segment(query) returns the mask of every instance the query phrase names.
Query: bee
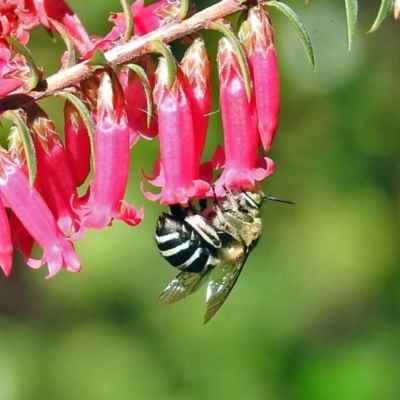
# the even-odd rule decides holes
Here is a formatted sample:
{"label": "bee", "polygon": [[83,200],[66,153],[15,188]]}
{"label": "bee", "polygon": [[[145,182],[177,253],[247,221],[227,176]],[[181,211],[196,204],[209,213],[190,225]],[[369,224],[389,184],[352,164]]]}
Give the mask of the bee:
{"label": "bee", "polygon": [[293,202],[272,197],[266,197],[262,191],[242,191],[235,194],[226,188],[226,197],[220,205],[215,197],[214,205],[207,207],[206,200],[200,200],[200,207],[198,211],[191,203],[186,207],[179,205],[170,206],[170,214],[162,213],[157,222],[155,238],[160,253],[170,264],[182,271],[169,283],[160,296],[158,302],[162,304],[168,304],[176,302],[197,291],[205,282],[209,281],[206,292],[206,311],[204,319],[204,324],[208,322],[223,305],[236,283],[250,253],[256,245],[261,235],[262,227],[262,222],[258,215],[262,203],[266,199],[292,204]]}

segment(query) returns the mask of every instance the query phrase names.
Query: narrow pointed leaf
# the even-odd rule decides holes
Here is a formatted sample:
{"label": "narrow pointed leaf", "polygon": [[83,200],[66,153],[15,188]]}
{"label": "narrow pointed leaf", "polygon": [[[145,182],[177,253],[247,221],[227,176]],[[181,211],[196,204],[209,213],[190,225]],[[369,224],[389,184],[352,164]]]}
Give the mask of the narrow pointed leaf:
{"label": "narrow pointed leaf", "polygon": [[72,38],[69,34],[68,30],[66,29],[64,25],[55,20],[51,18],[48,18],[51,23],[60,35],[64,42],[65,42],[67,49],[68,58],[64,66],[64,68],[69,68],[73,66],[77,63],[76,55]]}
{"label": "narrow pointed leaf", "polygon": [[32,188],[36,180],[37,172],[37,164],[36,153],[33,141],[28,128],[24,121],[14,111],[8,110],[2,114],[2,118],[3,117],[12,121],[16,126],[21,136],[21,140],[23,144],[28,169],[29,181]]}
{"label": "narrow pointed leaf", "polygon": [[100,49],[96,49],[91,57],[87,63],[87,65],[92,66],[94,70],[108,67],[108,62],[104,54]]}
{"label": "narrow pointed leaf", "polygon": [[13,45],[25,58],[29,65],[30,71],[30,75],[29,79],[25,85],[25,89],[30,90],[34,89],[38,84],[41,76],[40,72],[34,61],[33,56],[29,49],[24,45],[15,39],[11,37],[7,37],[7,41]]}
{"label": "narrow pointed leaf", "polygon": [[168,89],[171,89],[176,79],[177,72],[177,68],[175,59],[173,55],[169,46],[159,40],[154,40],[147,45],[147,49],[151,52],[161,54],[165,58],[167,66],[169,80],[168,85]]}
{"label": "narrow pointed leaf", "polygon": [[182,0],[181,2],[181,6],[179,14],[179,18],[182,20],[185,19],[186,16],[188,12],[190,4],[189,0]]}
{"label": "narrow pointed leaf", "polygon": [[238,59],[239,64],[241,69],[242,77],[244,81],[248,100],[250,101],[251,97],[251,85],[250,72],[248,64],[242,47],[239,41],[228,25],[222,21],[216,21],[209,24],[207,28],[216,30],[222,33],[230,43],[232,46]]}
{"label": "narrow pointed leaf", "polygon": [[64,98],[74,105],[80,116],[87,130],[90,140],[91,153],[95,155],[94,134],[95,136],[94,130],[94,126],[93,121],[88,110],[82,101],[76,96],[71,93],[67,92],[60,92],[57,96]]}
{"label": "narrow pointed leaf", "polygon": [[377,30],[381,24],[393,7],[394,5],[394,0],[381,0],[381,4],[376,18],[372,26],[368,32],[369,33],[371,33]]}
{"label": "narrow pointed leaf", "polygon": [[303,24],[297,15],[290,7],[283,3],[278,1],[269,1],[265,4],[268,6],[272,6],[276,8],[280,11],[287,17],[294,27],[299,35],[307,54],[308,59],[311,66],[312,70],[315,70],[315,60],[314,53],[311,41],[308,33]]}
{"label": "narrow pointed leaf", "polygon": [[151,123],[151,121],[153,117],[153,109],[154,109],[152,92],[150,83],[148,78],[144,69],[138,65],[134,64],[128,64],[125,66],[129,68],[133,71],[138,75],[142,83],[145,92],[147,105],[147,127],[149,127]]}
{"label": "narrow pointed leaf", "polygon": [[355,33],[357,20],[358,8],[358,1],[356,0],[345,0],[346,13],[347,27],[347,35],[348,49],[350,49]]}
{"label": "narrow pointed leaf", "polygon": [[126,23],[126,26],[124,35],[123,39],[125,42],[129,40],[133,35],[134,34],[134,30],[133,17],[129,2],[126,0],[120,0],[123,10]]}

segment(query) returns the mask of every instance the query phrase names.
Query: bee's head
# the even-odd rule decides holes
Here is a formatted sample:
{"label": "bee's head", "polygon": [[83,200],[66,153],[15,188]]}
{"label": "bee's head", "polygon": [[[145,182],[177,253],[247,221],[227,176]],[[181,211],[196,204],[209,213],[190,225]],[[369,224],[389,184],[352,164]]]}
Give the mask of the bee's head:
{"label": "bee's head", "polygon": [[292,201],[275,197],[266,196],[262,191],[246,191],[242,190],[242,193],[239,195],[238,200],[240,207],[249,211],[258,211],[262,204],[264,200],[269,200],[289,204],[294,204],[294,202]]}
{"label": "bee's head", "polygon": [[259,191],[255,192],[249,191],[243,191],[238,197],[238,201],[241,208],[251,211],[254,210],[254,211],[258,211],[262,204],[264,199],[264,197],[263,193]]}

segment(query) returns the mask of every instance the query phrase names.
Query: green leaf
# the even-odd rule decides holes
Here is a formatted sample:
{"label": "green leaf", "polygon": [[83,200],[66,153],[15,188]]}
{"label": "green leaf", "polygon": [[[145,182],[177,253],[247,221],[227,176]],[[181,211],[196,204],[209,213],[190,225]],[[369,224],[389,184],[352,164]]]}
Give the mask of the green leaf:
{"label": "green leaf", "polygon": [[73,66],[77,63],[76,55],[72,39],[64,25],[55,20],[51,18],[47,18],[60,35],[65,43],[66,44],[68,57],[67,61],[65,65],[65,68],[69,68]]}
{"label": "green leaf", "polygon": [[28,171],[30,185],[32,188],[36,180],[37,172],[37,164],[36,153],[32,138],[29,131],[28,127],[21,117],[14,111],[8,110],[2,114],[2,118],[3,117],[12,121],[15,125],[20,135],[21,140],[23,145]]}
{"label": "green leaf", "polygon": [[78,112],[87,130],[89,136],[91,149],[92,154],[94,154],[95,148],[94,140],[95,132],[94,124],[89,111],[83,102],[75,95],[71,93],[67,92],[60,92],[56,95],[65,99],[71,103],[75,108]]}
{"label": "green leaf", "polygon": [[87,63],[88,66],[94,67],[94,70],[99,69],[105,68],[109,66],[107,59],[106,59],[104,54],[100,49],[96,49]]}
{"label": "green leaf", "polygon": [[148,78],[145,71],[141,66],[134,64],[127,64],[126,67],[127,67],[137,74],[141,81],[145,92],[147,105],[147,127],[149,127],[153,116],[153,107],[154,109],[153,100],[151,86]]}
{"label": "green leaf", "polygon": [[30,76],[28,81],[25,85],[25,89],[30,90],[34,89],[38,84],[41,76],[40,72],[34,61],[33,56],[29,49],[24,45],[11,37],[6,37],[7,41],[20,51],[20,53],[24,56],[26,60],[29,65],[30,71]]}
{"label": "green leaf", "polygon": [[179,13],[179,17],[181,20],[185,19],[189,10],[190,3],[189,0],[181,0],[181,7]]}
{"label": "green leaf", "polygon": [[278,1],[269,1],[265,4],[268,6],[271,6],[276,8],[286,16],[292,24],[296,30],[299,35],[307,54],[308,59],[310,64],[313,71],[315,70],[315,62],[314,53],[311,41],[308,33],[303,24],[297,15],[290,7],[283,3]]}
{"label": "green leaf", "polygon": [[125,33],[124,34],[123,38],[124,42],[128,41],[133,35],[134,33],[134,29],[133,16],[131,10],[130,5],[128,0],[120,0],[123,10],[126,23]]}
{"label": "green leaf", "polygon": [[347,35],[348,49],[352,48],[351,47],[352,41],[354,37],[356,28],[358,9],[358,4],[357,0],[345,0],[346,11],[347,29]]}
{"label": "green leaf", "polygon": [[252,92],[251,87],[251,83],[250,72],[246,57],[243,49],[241,44],[236,36],[231,29],[229,25],[221,21],[215,21],[208,24],[207,28],[210,29],[216,30],[222,33],[232,46],[238,59],[242,75],[245,85],[247,97],[250,102]]}
{"label": "green leaf", "polygon": [[166,45],[166,44],[159,40],[154,40],[149,42],[147,46],[147,50],[153,53],[161,54],[165,59],[167,64],[168,74],[168,88],[171,89],[175,81],[177,73],[177,67],[175,59],[171,51],[170,47]]}
{"label": "green leaf", "polygon": [[394,0],[381,0],[381,4],[376,18],[372,26],[368,32],[369,33],[371,33],[377,30],[381,24],[393,7],[394,5]]}

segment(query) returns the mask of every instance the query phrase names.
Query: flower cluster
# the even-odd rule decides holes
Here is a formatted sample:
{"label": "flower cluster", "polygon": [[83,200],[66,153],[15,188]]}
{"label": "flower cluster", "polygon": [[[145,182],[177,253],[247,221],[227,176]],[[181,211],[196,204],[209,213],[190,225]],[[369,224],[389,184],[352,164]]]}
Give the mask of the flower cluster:
{"label": "flower cluster", "polygon": [[[278,74],[272,27],[268,15],[260,3],[249,9],[236,37],[227,22],[221,20],[209,25],[209,29],[217,29],[226,34],[219,42],[217,61],[224,145],[217,148],[211,160],[203,160],[211,106],[211,69],[204,41],[198,34],[194,37],[183,59],[178,63],[167,45],[154,39],[146,44],[146,52],[162,54],[157,64],[146,54],[116,69],[108,63],[105,54],[120,44],[135,39],[183,17],[180,0],[161,0],[145,8],[143,0],[138,0],[123,13],[113,14],[109,20],[115,25],[105,38],[90,37],[77,17],[64,1],[38,0],[13,0],[0,7],[0,117],[12,120],[7,149],[0,146],[0,265],[7,276],[11,271],[14,248],[20,251],[29,267],[38,268],[47,262],[50,278],[62,268],[76,273],[82,268],[72,242],[82,238],[87,229],[104,229],[116,219],[135,226],[143,219],[143,209],[138,209],[124,200],[128,179],[131,148],[142,138],[151,139],[159,135],[160,157],[155,162],[153,177],[144,176],[151,185],[160,188],[157,195],[142,186],[142,192],[151,200],[158,200],[163,204],[184,204],[198,198],[224,196],[226,189],[253,188],[274,171],[274,164],[264,153],[270,149],[277,126],[279,99]],[[14,95],[30,93],[43,83],[42,72],[33,62],[26,47],[31,29],[38,25],[60,32],[69,49],[62,59],[63,68],[71,67],[71,62],[92,65],[91,76],[55,94],[65,98],[63,135],[59,135],[51,119],[37,103],[24,101],[17,108],[13,102]],[[40,260],[30,258],[35,243],[43,250]],[[71,45],[80,52],[81,59],[73,61]]]}

